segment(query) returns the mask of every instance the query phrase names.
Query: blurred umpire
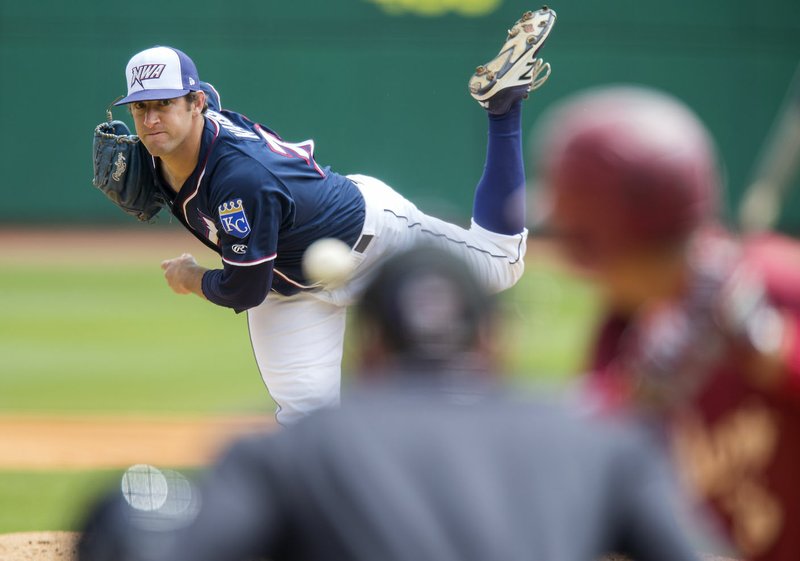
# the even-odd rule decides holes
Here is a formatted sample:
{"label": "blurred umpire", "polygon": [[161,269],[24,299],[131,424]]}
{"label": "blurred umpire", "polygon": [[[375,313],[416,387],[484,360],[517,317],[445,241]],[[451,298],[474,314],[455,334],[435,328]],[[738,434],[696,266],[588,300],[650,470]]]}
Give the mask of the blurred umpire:
{"label": "blurred umpire", "polygon": [[111,498],[92,518],[80,547],[80,561],[140,560],[235,561],[265,558],[276,560],[530,560],[587,561],[614,550],[642,561],[679,561],[695,559],[674,519],[675,492],[666,464],[643,435],[621,425],[594,422],[562,404],[527,402],[504,391],[491,369],[493,305],[462,263],[450,255],[430,248],[420,248],[387,261],[364,295],[359,311],[365,362],[358,382],[339,410],[323,410],[278,433],[246,438],[235,443],[200,485],[200,507],[194,519],[182,528],[158,532],[157,526],[131,525],[125,501]]}

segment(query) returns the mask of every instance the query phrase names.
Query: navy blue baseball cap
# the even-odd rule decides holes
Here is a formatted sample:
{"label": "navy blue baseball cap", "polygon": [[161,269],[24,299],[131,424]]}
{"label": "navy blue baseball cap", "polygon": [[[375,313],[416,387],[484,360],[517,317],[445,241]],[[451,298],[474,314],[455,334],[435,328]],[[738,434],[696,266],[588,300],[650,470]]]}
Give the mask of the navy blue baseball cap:
{"label": "navy blue baseball cap", "polygon": [[175,98],[200,89],[200,82],[195,64],[187,55],[178,49],[162,46],[157,46],[138,53],[131,58],[126,67],[126,76],[128,91],[128,95],[113,105],[122,105],[134,102]]}

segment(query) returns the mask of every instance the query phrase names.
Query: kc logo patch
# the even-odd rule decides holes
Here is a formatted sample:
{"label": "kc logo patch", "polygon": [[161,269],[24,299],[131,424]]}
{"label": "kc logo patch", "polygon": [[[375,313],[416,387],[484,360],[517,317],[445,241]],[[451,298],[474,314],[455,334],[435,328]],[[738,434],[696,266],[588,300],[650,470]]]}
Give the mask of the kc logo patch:
{"label": "kc logo patch", "polygon": [[219,215],[222,227],[226,233],[238,238],[243,239],[249,235],[250,231],[250,227],[246,217],[241,198],[236,200],[227,202],[218,207]]}

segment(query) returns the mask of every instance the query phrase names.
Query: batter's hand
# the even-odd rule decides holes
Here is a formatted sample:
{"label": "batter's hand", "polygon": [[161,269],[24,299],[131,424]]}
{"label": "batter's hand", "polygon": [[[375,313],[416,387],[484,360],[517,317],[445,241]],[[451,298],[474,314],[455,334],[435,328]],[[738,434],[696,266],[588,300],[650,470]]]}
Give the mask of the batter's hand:
{"label": "batter's hand", "polygon": [[207,269],[199,265],[191,254],[185,253],[179,257],[165,260],[161,264],[167,282],[171,289],[178,294],[185,294],[194,293],[204,298],[202,291],[202,278]]}

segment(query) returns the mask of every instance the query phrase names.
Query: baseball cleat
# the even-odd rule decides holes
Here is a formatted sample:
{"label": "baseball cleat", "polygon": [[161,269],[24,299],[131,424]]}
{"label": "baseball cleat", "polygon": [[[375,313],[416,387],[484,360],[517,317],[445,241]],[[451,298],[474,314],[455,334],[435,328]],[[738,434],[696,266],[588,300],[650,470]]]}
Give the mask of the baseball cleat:
{"label": "baseball cleat", "polygon": [[546,6],[534,12],[528,10],[510,29],[505,43],[497,56],[487,63],[478,67],[469,82],[470,95],[492,114],[502,114],[516,101],[527,97],[528,92],[541,86],[550,75],[550,65],[535,57],[547,38],[556,20],[556,12]]}

